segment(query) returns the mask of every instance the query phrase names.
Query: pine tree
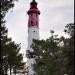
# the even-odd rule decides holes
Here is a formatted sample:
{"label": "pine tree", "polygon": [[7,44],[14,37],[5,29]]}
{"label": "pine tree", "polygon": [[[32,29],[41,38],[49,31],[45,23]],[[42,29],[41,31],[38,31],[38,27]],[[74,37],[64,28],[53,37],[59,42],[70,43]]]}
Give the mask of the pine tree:
{"label": "pine tree", "polygon": [[34,71],[35,69],[36,74],[41,75],[47,75],[45,74],[50,75],[51,74],[52,75],[56,75],[54,74],[59,75],[57,74],[61,75],[61,74],[58,73],[58,69],[59,69],[57,66],[59,62],[58,59],[59,61],[59,54],[58,56],[59,52],[58,41],[57,43],[56,38],[54,34],[53,36],[54,32],[55,31],[51,31],[51,37],[49,39],[43,40],[33,40],[34,42],[32,46],[33,50],[34,48],[35,59],[36,63],[32,66],[34,66]]}
{"label": "pine tree", "polygon": [[33,47],[34,53],[33,52],[34,56],[36,63],[33,65],[34,69],[35,73],[36,71],[36,75],[47,75],[45,74],[50,75],[66,75],[64,74],[70,75],[74,75],[74,30],[75,32],[74,28],[74,24],[70,23],[69,25],[68,23],[65,29],[65,32],[70,35],[70,38],[66,38],[63,36],[59,38],[57,38],[57,35],[54,35],[54,31],[52,29],[51,32],[51,37],[49,39],[43,40],[33,40],[32,49]]}
{"label": "pine tree", "polygon": [[[7,71],[8,73],[8,69],[10,69],[10,75],[12,74],[11,71],[12,70],[13,70],[15,66],[15,70],[18,70],[18,67],[21,71],[20,66],[23,68],[25,64],[24,65],[23,58],[22,54],[19,54],[20,49],[20,45],[15,43],[14,40],[13,42],[11,38],[8,38],[8,30],[5,26],[5,22],[6,22],[4,19],[4,18],[6,14],[10,9],[14,7],[14,2],[18,0],[2,0],[0,1],[1,3],[1,11],[0,9],[1,13],[1,30],[0,28],[1,32],[1,38],[0,36],[1,40],[1,61],[0,65],[1,71],[1,75],[8,75]],[[16,75],[16,73],[14,74]]]}
{"label": "pine tree", "polygon": [[65,27],[65,31],[64,29],[65,33],[66,33],[71,37],[66,39],[65,38],[64,45],[65,43],[64,48],[63,55],[64,53],[64,58],[68,59],[65,61],[66,71],[68,75],[74,75],[74,36],[75,28],[74,30],[75,25],[72,23],[67,24]]}

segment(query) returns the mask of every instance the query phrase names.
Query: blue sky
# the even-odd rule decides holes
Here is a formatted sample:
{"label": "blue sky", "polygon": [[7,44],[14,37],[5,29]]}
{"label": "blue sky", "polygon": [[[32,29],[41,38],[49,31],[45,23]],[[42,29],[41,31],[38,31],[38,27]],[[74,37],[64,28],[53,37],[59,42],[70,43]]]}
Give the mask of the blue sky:
{"label": "blue sky", "polygon": [[[73,23],[74,21],[74,0],[36,0],[38,3],[38,7],[41,13],[39,17],[40,21],[39,20],[39,25],[40,29],[39,30],[40,34],[40,38],[43,39],[45,39],[49,37],[50,35],[50,31],[52,28],[55,32],[55,34],[63,35],[68,36],[66,35],[65,35],[63,31],[64,31],[65,25],[69,23]],[[17,43],[21,43],[21,50],[20,52],[25,54],[25,51],[27,48],[28,39],[27,41],[28,35],[28,31],[27,33],[28,29],[28,17],[27,12],[29,8],[29,5],[32,0],[20,0],[17,2],[15,2],[15,7],[8,12],[5,18],[7,22],[6,21],[6,25],[8,29],[8,33],[9,37],[12,37],[12,41],[13,40]],[[13,9],[13,13],[12,11]]]}

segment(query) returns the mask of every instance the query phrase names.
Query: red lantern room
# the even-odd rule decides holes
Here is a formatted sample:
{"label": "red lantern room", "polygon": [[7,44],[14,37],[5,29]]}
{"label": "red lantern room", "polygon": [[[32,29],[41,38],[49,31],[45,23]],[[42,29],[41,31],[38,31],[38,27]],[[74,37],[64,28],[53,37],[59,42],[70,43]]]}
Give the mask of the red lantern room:
{"label": "red lantern room", "polygon": [[40,12],[37,7],[37,2],[34,0],[30,3],[30,8],[27,13],[29,15],[28,26],[29,27],[34,27],[32,26],[39,27],[39,18]]}

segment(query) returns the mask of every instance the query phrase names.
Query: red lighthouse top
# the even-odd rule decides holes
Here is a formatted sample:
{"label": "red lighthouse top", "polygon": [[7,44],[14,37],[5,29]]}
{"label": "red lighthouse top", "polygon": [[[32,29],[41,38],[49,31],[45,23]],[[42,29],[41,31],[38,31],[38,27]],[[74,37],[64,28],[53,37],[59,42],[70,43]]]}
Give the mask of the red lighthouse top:
{"label": "red lighthouse top", "polygon": [[28,12],[27,11],[28,15],[32,13],[36,13],[40,14],[40,12],[37,7],[37,2],[34,0],[30,3],[30,8]]}
{"label": "red lighthouse top", "polygon": [[28,26],[29,27],[38,27],[39,29],[39,18],[40,12],[37,7],[37,2],[34,0],[30,3],[30,8],[27,13],[29,15]]}

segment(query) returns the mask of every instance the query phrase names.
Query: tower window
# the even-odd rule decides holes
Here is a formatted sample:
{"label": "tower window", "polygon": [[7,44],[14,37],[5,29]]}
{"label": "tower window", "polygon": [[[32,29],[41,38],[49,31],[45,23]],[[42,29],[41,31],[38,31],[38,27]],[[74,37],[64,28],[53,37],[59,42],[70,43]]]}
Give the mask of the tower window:
{"label": "tower window", "polygon": [[34,31],[35,33],[35,30]]}

